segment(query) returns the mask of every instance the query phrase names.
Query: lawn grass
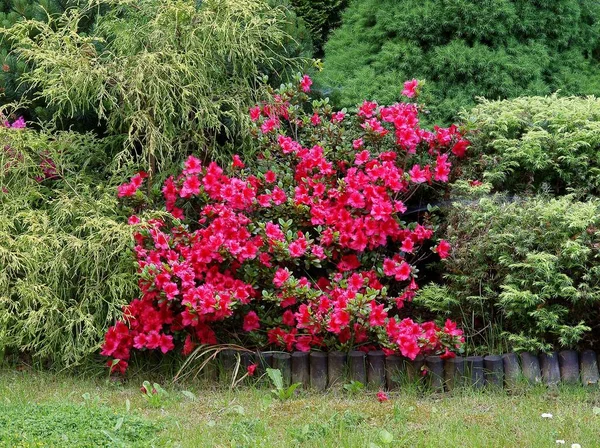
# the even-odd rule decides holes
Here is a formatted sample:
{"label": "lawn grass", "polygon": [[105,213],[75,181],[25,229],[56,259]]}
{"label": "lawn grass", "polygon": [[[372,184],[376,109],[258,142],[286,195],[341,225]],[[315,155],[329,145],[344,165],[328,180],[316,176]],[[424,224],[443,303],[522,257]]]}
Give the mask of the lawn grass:
{"label": "lawn grass", "polygon": [[[413,389],[390,394],[390,401],[378,403],[374,391],[362,391],[352,397],[340,390],[322,394],[302,392],[289,401],[280,401],[270,395],[269,388],[247,386],[234,390],[190,383],[176,386],[161,383],[169,393],[154,404],[146,400],[140,390],[143,378],[132,379],[123,384],[105,381],[101,378],[84,378],[46,373],[3,370],[0,374],[0,446],[38,447],[43,446],[85,447],[106,446],[259,447],[377,447],[394,446],[423,447],[555,447],[557,440],[566,440],[566,447],[578,442],[583,448],[600,446],[600,408],[600,394],[597,389],[577,387],[550,390],[540,387],[517,393],[464,391],[450,395],[423,394]],[[542,418],[542,413],[551,413],[553,418]],[[195,397],[182,390],[194,392]]]}

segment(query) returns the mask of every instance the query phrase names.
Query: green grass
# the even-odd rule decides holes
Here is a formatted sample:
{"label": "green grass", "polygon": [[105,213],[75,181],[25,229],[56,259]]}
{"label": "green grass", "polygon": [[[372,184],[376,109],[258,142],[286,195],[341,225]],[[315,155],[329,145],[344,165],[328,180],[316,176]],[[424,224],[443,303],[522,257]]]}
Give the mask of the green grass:
{"label": "green grass", "polygon": [[[372,447],[399,446],[422,447],[554,447],[558,438],[586,447],[599,446],[600,415],[593,411],[600,403],[598,390],[578,387],[555,390],[533,388],[513,396],[503,392],[483,392],[465,391],[451,395],[420,394],[414,389],[391,394],[388,402],[378,403],[374,391],[363,391],[353,396],[338,391],[321,394],[302,392],[291,400],[280,401],[273,397],[267,388],[246,387],[233,391],[190,383],[182,386],[163,385],[168,393],[155,402],[147,401],[139,390],[144,378],[132,379],[125,384],[108,383],[104,380],[5,370],[0,372],[0,446],[51,447],[123,446],[240,447]],[[541,418],[542,413],[553,413],[553,419]],[[194,392],[195,397],[183,390]]]}

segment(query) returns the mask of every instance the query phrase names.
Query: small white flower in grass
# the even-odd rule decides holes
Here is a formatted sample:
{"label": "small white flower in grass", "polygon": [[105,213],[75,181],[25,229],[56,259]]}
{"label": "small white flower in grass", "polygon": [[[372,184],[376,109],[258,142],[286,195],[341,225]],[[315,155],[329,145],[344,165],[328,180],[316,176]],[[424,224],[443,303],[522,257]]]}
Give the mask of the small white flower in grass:
{"label": "small white flower in grass", "polygon": [[566,445],[564,444],[566,444],[565,440],[556,440],[556,444]]}
{"label": "small white flower in grass", "polygon": [[573,443],[571,446],[571,448],[581,448],[581,445],[577,443]]}
{"label": "small white flower in grass", "polygon": [[553,415],[549,413],[544,413],[540,416],[543,418],[545,418],[549,419],[553,418]]}

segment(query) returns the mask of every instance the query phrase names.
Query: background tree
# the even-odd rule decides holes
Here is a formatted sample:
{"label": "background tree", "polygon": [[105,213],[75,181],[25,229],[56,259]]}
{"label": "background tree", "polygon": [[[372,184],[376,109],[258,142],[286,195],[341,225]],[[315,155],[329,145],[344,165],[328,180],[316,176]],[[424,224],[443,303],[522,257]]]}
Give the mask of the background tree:
{"label": "background tree", "polygon": [[315,55],[322,56],[323,46],[326,41],[330,31],[338,27],[341,22],[341,14],[343,10],[348,4],[348,0],[323,0],[319,1],[303,0],[290,0],[298,16],[302,18],[306,23],[311,33],[314,46]]}
{"label": "background tree", "polygon": [[325,46],[324,69],[318,79],[322,87],[333,90],[334,100],[341,106],[352,106],[365,96],[387,103],[397,100],[401,89],[400,83],[407,78],[427,79],[425,93],[436,100],[428,102],[434,119],[449,121],[460,108],[473,104],[477,96],[498,99],[527,95],[545,95],[560,89],[564,94],[592,94],[600,92],[600,24],[600,3],[590,0],[489,0],[478,2],[463,0],[427,0],[416,2],[409,0],[361,0],[352,2],[343,14],[342,25],[333,34]]}

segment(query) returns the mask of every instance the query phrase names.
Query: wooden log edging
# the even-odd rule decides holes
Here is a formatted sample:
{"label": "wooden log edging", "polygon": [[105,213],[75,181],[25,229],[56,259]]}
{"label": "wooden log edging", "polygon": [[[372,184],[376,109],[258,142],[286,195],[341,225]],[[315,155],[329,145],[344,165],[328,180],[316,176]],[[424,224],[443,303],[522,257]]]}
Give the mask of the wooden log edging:
{"label": "wooden log edging", "polygon": [[413,361],[397,355],[386,356],[383,351],[317,352],[264,352],[250,353],[227,349],[219,353],[220,380],[230,381],[236,362],[241,361],[241,372],[252,363],[257,363],[258,373],[264,373],[269,367],[281,370],[285,384],[300,383],[303,388],[322,391],[332,387],[339,387],[351,381],[357,381],[372,389],[399,390],[405,383],[418,383],[426,386],[435,392],[451,391],[460,387],[510,389],[521,383],[540,384],[555,386],[561,383],[594,386],[600,385],[599,356],[594,350],[585,350],[580,353],[573,350],[538,354],[527,352],[498,355],[458,357],[443,359],[439,356],[418,357]]}

